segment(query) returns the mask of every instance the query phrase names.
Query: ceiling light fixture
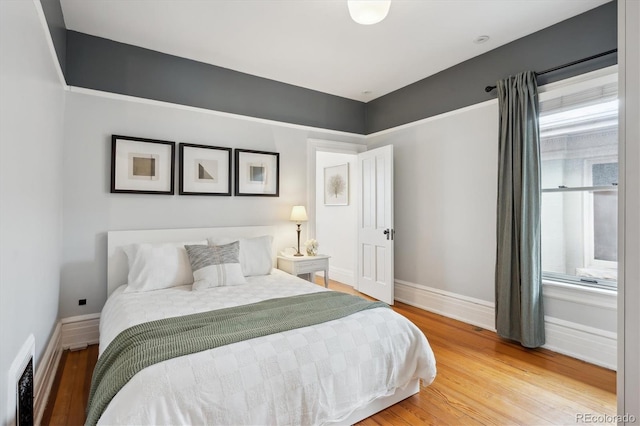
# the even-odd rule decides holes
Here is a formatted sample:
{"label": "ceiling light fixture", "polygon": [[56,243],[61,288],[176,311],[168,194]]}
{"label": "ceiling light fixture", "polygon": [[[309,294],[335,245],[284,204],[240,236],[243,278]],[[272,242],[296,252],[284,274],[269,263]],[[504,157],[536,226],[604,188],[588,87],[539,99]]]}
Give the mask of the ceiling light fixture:
{"label": "ceiling light fixture", "polygon": [[370,25],[375,24],[386,18],[390,8],[391,0],[347,0],[350,17],[356,22],[363,25]]}

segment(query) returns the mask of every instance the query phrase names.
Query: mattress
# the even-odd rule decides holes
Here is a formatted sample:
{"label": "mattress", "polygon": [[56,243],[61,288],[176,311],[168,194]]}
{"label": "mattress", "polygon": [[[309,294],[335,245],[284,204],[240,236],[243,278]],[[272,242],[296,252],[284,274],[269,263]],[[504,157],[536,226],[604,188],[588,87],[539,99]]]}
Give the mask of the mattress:
{"label": "mattress", "polygon": [[[341,319],[248,340],[168,360],[148,367],[136,374],[111,401],[100,419],[99,424],[274,424],[279,425],[328,424],[339,421],[376,399],[392,394],[418,377],[426,386],[435,379],[436,369],[434,355],[423,333],[410,321],[388,308],[377,308],[360,312]],[[109,297],[102,312],[100,324],[100,354],[121,331],[134,325],[158,319],[253,303],[268,299],[329,290],[274,269],[273,274],[248,278],[245,285],[213,288],[201,291],[191,291],[191,285],[140,293],[125,293],[123,285]]]}

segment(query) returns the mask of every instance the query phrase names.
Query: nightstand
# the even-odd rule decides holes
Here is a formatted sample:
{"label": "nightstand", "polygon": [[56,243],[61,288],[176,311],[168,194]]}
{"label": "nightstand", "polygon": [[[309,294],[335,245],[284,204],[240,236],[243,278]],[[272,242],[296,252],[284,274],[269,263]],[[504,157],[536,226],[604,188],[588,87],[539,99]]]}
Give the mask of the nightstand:
{"label": "nightstand", "polygon": [[308,274],[308,281],[313,282],[314,273],[320,271],[324,271],[324,282],[325,288],[328,287],[329,261],[330,256],[326,255],[306,256],[298,256],[280,255],[277,259],[277,268],[290,274],[298,276],[304,274]]}

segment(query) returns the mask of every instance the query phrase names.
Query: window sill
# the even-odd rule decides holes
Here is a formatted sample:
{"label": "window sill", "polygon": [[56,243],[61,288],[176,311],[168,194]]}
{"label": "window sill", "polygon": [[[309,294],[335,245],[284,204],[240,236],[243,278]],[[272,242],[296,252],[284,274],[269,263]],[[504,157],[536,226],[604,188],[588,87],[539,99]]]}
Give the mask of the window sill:
{"label": "window sill", "polygon": [[607,289],[591,287],[551,280],[547,279],[542,279],[543,289],[543,293],[544,297],[590,306],[602,308],[610,310],[617,310],[617,290],[613,289]]}

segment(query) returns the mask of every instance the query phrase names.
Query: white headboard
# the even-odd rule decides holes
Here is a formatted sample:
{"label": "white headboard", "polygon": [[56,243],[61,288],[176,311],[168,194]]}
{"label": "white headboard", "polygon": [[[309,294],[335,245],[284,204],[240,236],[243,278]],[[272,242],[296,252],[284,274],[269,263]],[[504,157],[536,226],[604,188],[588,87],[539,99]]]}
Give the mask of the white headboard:
{"label": "white headboard", "polygon": [[128,272],[128,261],[126,255],[121,247],[136,243],[156,243],[201,240],[211,237],[218,238],[249,238],[267,235],[274,236],[272,250],[274,267],[276,263],[278,243],[277,243],[276,226],[246,226],[242,227],[191,228],[181,229],[111,231],[107,232],[108,242],[108,262],[107,293],[108,297],[116,289],[127,282]]}

